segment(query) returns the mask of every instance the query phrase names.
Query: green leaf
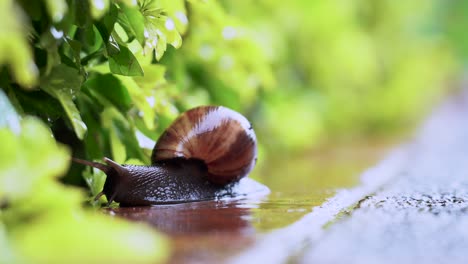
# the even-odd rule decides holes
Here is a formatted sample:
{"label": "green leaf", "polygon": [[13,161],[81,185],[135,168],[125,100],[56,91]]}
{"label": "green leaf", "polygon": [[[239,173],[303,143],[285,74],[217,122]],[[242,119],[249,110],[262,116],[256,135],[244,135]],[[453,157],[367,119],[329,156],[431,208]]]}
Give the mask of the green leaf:
{"label": "green leaf", "polygon": [[137,6],[138,3],[137,0],[115,0],[115,2],[123,3],[124,4],[131,7],[132,6]]}
{"label": "green leaf", "polygon": [[127,89],[131,97],[133,102],[136,106],[140,112],[140,114],[144,120],[144,124],[150,129],[155,129],[155,113],[152,107],[148,101],[147,94],[141,89],[133,78],[124,76],[116,76],[122,83]]}
{"label": "green leaf", "polygon": [[15,252],[21,257],[21,263],[69,263],[71,259],[76,263],[163,263],[168,255],[168,245],[165,238],[148,226],[134,223],[107,216],[102,213],[89,213],[67,210],[56,210],[33,220],[32,224],[25,225],[11,234]]}
{"label": "green leaf", "polygon": [[118,78],[111,74],[95,74],[90,78],[86,81],[84,85],[89,93],[93,96],[95,96],[98,101],[105,106],[110,106],[109,103],[113,105],[123,113],[127,112],[130,108],[132,104],[132,100],[126,88],[122,84]]}
{"label": "green leaf", "polygon": [[[16,263],[64,263],[72,257],[74,261],[81,263],[109,262],[119,262],[158,263],[165,260],[169,254],[166,239],[150,227],[112,218],[99,213],[84,211],[81,206],[84,196],[78,188],[65,187],[56,180],[67,170],[69,162],[69,153],[64,146],[56,144],[47,126],[36,119],[26,118],[21,121],[21,129],[19,135],[6,128],[0,128],[0,140],[2,144],[0,151],[0,201],[8,201],[8,207],[2,208],[0,226],[0,246],[1,260]],[[96,254],[96,252],[112,252],[112,254]],[[143,238],[145,242],[143,246],[139,243]]]}
{"label": "green leaf", "polygon": [[[101,192],[105,183],[106,178],[106,174],[98,169],[94,168],[87,167],[85,171],[83,173],[83,177],[91,192],[91,194],[93,198]],[[98,161],[96,162],[100,162],[102,161]]]}
{"label": "green leaf", "polygon": [[94,19],[98,19],[102,17],[107,11],[109,7],[110,1],[111,0],[89,0],[89,3],[91,11],[91,15]]}
{"label": "green leaf", "polygon": [[128,130],[128,123],[125,119],[116,109],[112,107],[107,107],[103,112],[101,116],[103,126],[109,131],[109,137],[112,154],[113,159],[117,162],[122,164],[126,159],[127,153],[123,141],[119,139],[119,133],[123,133],[124,131],[115,126],[114,127],[114,122],[119,119],[124,119],[124,123]]}
{"label": "green leaf", "polygon": [[[83,71],[81,63],[81,56],[82,44],[78,41],[69,38],[65,38],[65,43],[69,46],[71,51],[71,55],[73,56],[74,61],[74,65],[71,66],[75,67],[81,71]],[[63,59],[63,63],[66,63],[66,60],[64,60],[63,55],[61,58]]]}
{"label": "green leaf", "polygon": [[45,75],[49,74],[53,67],[61,62],[60,57],[58,50],[58,42],[56,38],[51,32],[53,30],[57,31],[56,30],[55,28],[50,28],[50,29],[44,32],[40,37],[38,46],[46,51],[47,57],[47,62],[44,75]]}
{"label": "green leaf", "polygon": [[143,89],[150,90],[154,88],[167,83],[166,78],[165,80],[166,67],[162,65],[158,64],[149,64],[151,65],[146,65],[142,68],[144,68],[145,75],[140,77],[134,77],[135,82]]}
{"label": "green leaf", "polygon": [[120,52],[117,54],[109,58],[109,67],[111,72],[117,74],[128,76],[143,76],[144,74],[142,69],[136,58],[133,54],[128,48],[124,46],[120,46]]}
{"label": "green leaf", "polygon": [[133,35],[143,47],[144,46],[145,40],[145,21],[144,17],[138,8],[130,7],[124,5],[120,7],[124,14],[119,16],[118,20],[127,33],[129,35]]}
{"label": "green leaf", "polygon": [[24,15],[20,8],[16,5],[15,1],[9,0],[2,0],[0,3],[0,65],[8,65],[11,72],[17,82],[22,86],[27,88],[32,87],[37,83],[38,71],[35,63],[33,59],[33,55],[27,39],[28,29],[27,31],[28,21],[24,21]]}
{"label": "green leaf", "polygon": [[54,22],[58,22],[62,20],[68,9],[68,4],[67,6],[66,0],[45,0],[46,5],[49,15],[52,19]]}
{"label": "green leaf", "polygon": [[92,22],[92,21],[90,14],[89,16],[90,10],[89,2],[85,0],[76,0],[74,1],[75,5],[75,9],[74,7],[75,13],[75,24],[80,27],[88,27]]}
{"label": "green leaf", "polygon": [[19,104],[22,106],[23,113],[38,116],[44,120],[54,121],[63,116],[63,109],[58,100],[52,97],[43,90],[31,91],[23,91],[15,88],[15,94]]}
{"label": "green leaf", "polygon": [[74,129],[75,133],[79,139],[83,139],[84,135],[87,130],[86,124],[82,121],[79,110],[76,107],[73,101],[73,97],[75,93],[81,86],[83,78],[76,69],[61,64],[53,67],[51,74],[42,79],[40,86],[41,88],[52,96],[59,100],[67,115]]}
{"label": "green leaf", "polygon": [[31,118],[26,118],[21,121],[20,134],[14,134],[10,129],[0,128],[0,140],[2,143],[2,148],[0,148],[0,200],[5,197],[10,201],[20,199],[28,195],[32,190],[45,181],[62,175],[68,167],[68,160],[69,154],[65,147],[57,145],[52,137],[49,128],[38,120]]}
{"label": "green leaf", "polygon": [[118,53],[119,49],[119,48],[116,42],[114,45],[115,40],[111,37],[111,35],[114,30],[114,26],[118,16],[118,10],[114,3],[109,8],[109,10],[105,16],[98,22],[95,24],[102,38],[104,43],[105,43],[108,54],[111,55]]}
{"label": "green leaf", "polygon": [[113,35],[111,35],[107,44],[106,43],[106,48],[107,56],[111,56],[110,57],[117,55],[120,51],[120,47],[117,40],[115,39]]}

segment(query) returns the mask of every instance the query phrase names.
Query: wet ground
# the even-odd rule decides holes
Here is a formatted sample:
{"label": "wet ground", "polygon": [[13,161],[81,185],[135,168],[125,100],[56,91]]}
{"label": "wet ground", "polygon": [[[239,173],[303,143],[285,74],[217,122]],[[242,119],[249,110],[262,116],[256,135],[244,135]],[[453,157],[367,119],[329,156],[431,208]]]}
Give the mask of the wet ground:
{"label": "wet ground", "polygon": [[237,200],[211,201],[146,207],[118,208],[108,209],[108,213],[136,221],[147,222],[170,237],[173,243],[173,250],[170,263],[214,263],[227,262],[253,247],[267,235],[273,231],[287,228],[312,211],[313,208],[324,203],[326,199],[335,195],[337,190],[359,185],[361,172],[381,158],[388,148],[389,143],[368,143],[358,148],[356,144],[324,149],[315,153],[311,153],[307,156],[290,157],[288,163],[284,159],[271,162],[282,166],[274,168],[258,168],[257,175],[257,180],[268,186],[271,191],[269,195],[260,196]]}
{"label": "wet ground", "polygon": [[413,138],[389,152],[389,144],[367,144],[356,143],[351,146],[326,148],[311,155],[270,162],[279,165],[270,169],[262,168],[256,173],[259,180],[271,188],[270,195],[254,199],[204,202],[149,207],[108,209],[110,213],[136,221],[147,222],[170,237],[173,243],[173,251],[170,263],[388,263],[467,263],[468,253],[468,95],[463,95],[440,107]]}

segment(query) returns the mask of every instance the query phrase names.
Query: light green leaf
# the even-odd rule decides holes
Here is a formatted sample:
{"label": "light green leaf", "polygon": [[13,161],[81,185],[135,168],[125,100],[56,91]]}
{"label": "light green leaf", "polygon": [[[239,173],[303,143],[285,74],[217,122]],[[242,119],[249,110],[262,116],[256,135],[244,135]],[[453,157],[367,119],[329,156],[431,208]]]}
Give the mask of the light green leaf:
{"label": "light green leaf", "polygon": [[[94,168],[87,167],[85,171],[83,173],[83,177],[86,183],[91,191],[91,195],[93,199],[97,196],[96,195],[103,190],[103,188],[106,178],[106,174],[98,169]],[[101,197],[104,199],[105,195]],[[102,161],[98,161],[96,162],[100,162]]]}
{"label": "light green leaf", "polygon": [[172,30],[166,30],[166,34],[167,42],[175,48],[177,49],[181,47],[182,43],[182,38],[180,34],[174,29]]}
{"label": "light green leaf", "polygon": [[109,7],[109,0],[89,0],[89,4],[91,9],[91,14],[94,19],[100,19],[107,11]]}
{"label": "light green leaf", "polygon": [[127,157],[125,146],[119,138],[118,134],[119,130],[117,126],[116,128],[113,123],[115,119],[125,119],[116,109],[112,107],[107,107],[103,112],[101,116],[102,123],[105,128],[109,131],[110,137],[110,142],[112,154],[113,159],[119,163],[123,163],[126,159],[126,155]]}
{"label": "light green leaf", "polygon": [[68,167],[69,152],[64,147],[56,144],[55,140],[51,137],[51,133],[47,126],[38,120],[30,118],[24,118],[21,123],[21,127],[19,135],[15,134],[10,130],[6,128],[0,128],[0,140],[2,143],[2,148],[0,148],[0,202],[4,197],[11,201],[20,199],[28,195],[43,182],[62,175]]}
{"label": "light green leaf", "polygon": [[28,43],[27,38],[28,31],[25,26],[29,23],[23,19],[25,16],[13,0],[2,0],[0,3],[0,65],[8,65],[16,81],[22,86],[26,88],[32,87],[37,83],[38,71],[33,59],[33,55]]}
{"label": "light green leaf", "polygon": [[52,96],[59,100],[67,115],[71,123],[78,138],[82,139],[87,130],[86,124],[82,121],[79,110],[76,107],[73,101],[73,97],[75,93],[81,86],[83,78],[76,69],[61,64],[54,67],[49,75],[42,79],[40,84],[41,88]]}
{"label": "light green leaf", "polygon": [[158,61],[161,59],[165,52],[167,47],[167,43],[166,36],[161,34],[157,41],[157,43],[155,49],[155,56]]}
{"label": "light green leaf", "polygon": [[157,233],[149,226],[127,222],[116,218],[111,218],[101,213],[89,213],[67,210],[55,210],[37,219],[31,224],[25,225],[11,234],[15,251],[21,257],[22,263],[69,263],[71,260],[76,263],[161,263],[168,257],[168,245],[164,237]]}
{"label": "light green leaf", "polygon": [[55,23],[56,22],[60,22],[63,18],[68,9],[67,5],[66,0],[45,0],[46,5],[49,15]]}
{"label": "light green leaf", "polygon": [[167,83],[166,78],[165,80],[166,67],[160,64],[151,64],[149,65],[145,65],[144,68],[145,75],[140,77],[135,77],[133,78],[140,88],[147,90],[150,90],[159,86]]}
{"label": "light green leaf", "polygon": [[114,55],[109,58],[109,67],[111,72],[117,74],[128,76],[143,76],[143,70],[138,62],[138,61],[131,51],[125,46],[120,46],[120,52]]}
{"label": "light green leaf", "polygon": [[132,6],[137,6],[138,3],[137,0],[114,0],[117,2],[122,3],[126,5],[131,7]]}
{"label": "light green leaf", "polygon": [[118,77],[122,83],[127,89],[133,101],[139,110],[139,115],[143,118],[144,122],[148,129],[155,129],[155,115],[154,111],[148,101],[147,96],[142,89],[138,85],[133,78],[124,76],[115,76]]}
{"label": "light green leaf", "polygon": [[133,35],[137,39],[139,43],[143,46],[145,41],[145,32],[144,23],[145,19],[139,9],[134,7],[129,7],[124,5],[120,7],[122,8],[123,14],[119,16],[118,21],[126,31],[128,35]]}
{"label": "light green leaf", "polygon": [[[179,34],[183,34],[186,32],[188,24],[187,12],[185,7],[186,5],[186,1],[184,0],[162,0],[160,2],[163,7],[165,12],[175,25],[176,29]],[[166,24],[166,28],[170,28],[171,27]]]}

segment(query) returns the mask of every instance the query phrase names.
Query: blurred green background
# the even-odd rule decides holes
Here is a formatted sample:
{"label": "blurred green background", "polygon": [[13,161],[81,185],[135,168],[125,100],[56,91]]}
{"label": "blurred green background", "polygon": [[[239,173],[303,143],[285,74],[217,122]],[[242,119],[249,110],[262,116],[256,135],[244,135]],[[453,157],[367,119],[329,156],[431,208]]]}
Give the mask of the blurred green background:
{"label": "blurred green background", "polygon": [[[260,144],[260,162],[255,174],[259,174],[273,154],[305,153],[328,143],[385,137],[413,127],[440,99],[458,88],[468,53],[468,38],[464,30],[468,23],[468,4],[463,1],[417,0],[412,1],[330,0],[253,1],[245,0],[206,1],[160,0],[2,0],[0,5],[0,94],[0,255],[5,263],[56,262],[66,261],[72,253],[80,262],[99,261],[104,251],[116,250],[115,259],[150,262],[168,257],[167,242],[148,227],[109,219],[82,204],[101,189],[104,179],[102,174],[70,165],[70,155],[95,161],[107,156],[119,162],[148,163],[153,142],[179,113],[194,106],[209,104],[225,105],[246,115],[253,122]],[[126,236],[146,239],[145,247],[138,247]],[[56,254],[44,257],[48,250]]]}

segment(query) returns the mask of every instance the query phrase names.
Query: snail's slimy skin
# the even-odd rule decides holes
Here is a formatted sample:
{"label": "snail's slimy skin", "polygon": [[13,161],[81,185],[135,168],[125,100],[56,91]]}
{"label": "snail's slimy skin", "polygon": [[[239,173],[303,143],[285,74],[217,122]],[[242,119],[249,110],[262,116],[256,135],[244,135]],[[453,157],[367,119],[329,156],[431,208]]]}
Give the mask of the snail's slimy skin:
{"label": "snail's slimy skin", "polygon": [[107,158],[103,159],[108,165],[76,159],[72,159],[76,162],[97,168],[105,172],[107,176],[103,191],[98,196],[105,194],[110,204],[113,201],[119,202],[121,206],[134,206],[189,202],[247,195],[246,191],[253,186],[257,187],[258,191],[265,193],[268,189],[262,185],[253,185],[250,181],[240,181],[248,175],[255,165],[257,157],[256,137],[252,127],[248,120],[240,114],[230,109],[219,106],[204,106],[195,108],[183,113],[161,136],[156,144],[151,157],[152,166],[121,165]]}
{"label": "snail's slimy skin", "polygon": [[[179,203],[190,201],[197,201],[215,199],[218,192],[226,187],[212,183],[206,178],[206,168],[202,162],[197,160],[186,160],[174,159],[147,166],[126,165],[110,165],[108,160],[106,160],[113,169],[108,175],[103,192],[110,201],[113,200],[123,206],[134,206],[158,204]],[[116,170],[116,166],[121,167]]]}

